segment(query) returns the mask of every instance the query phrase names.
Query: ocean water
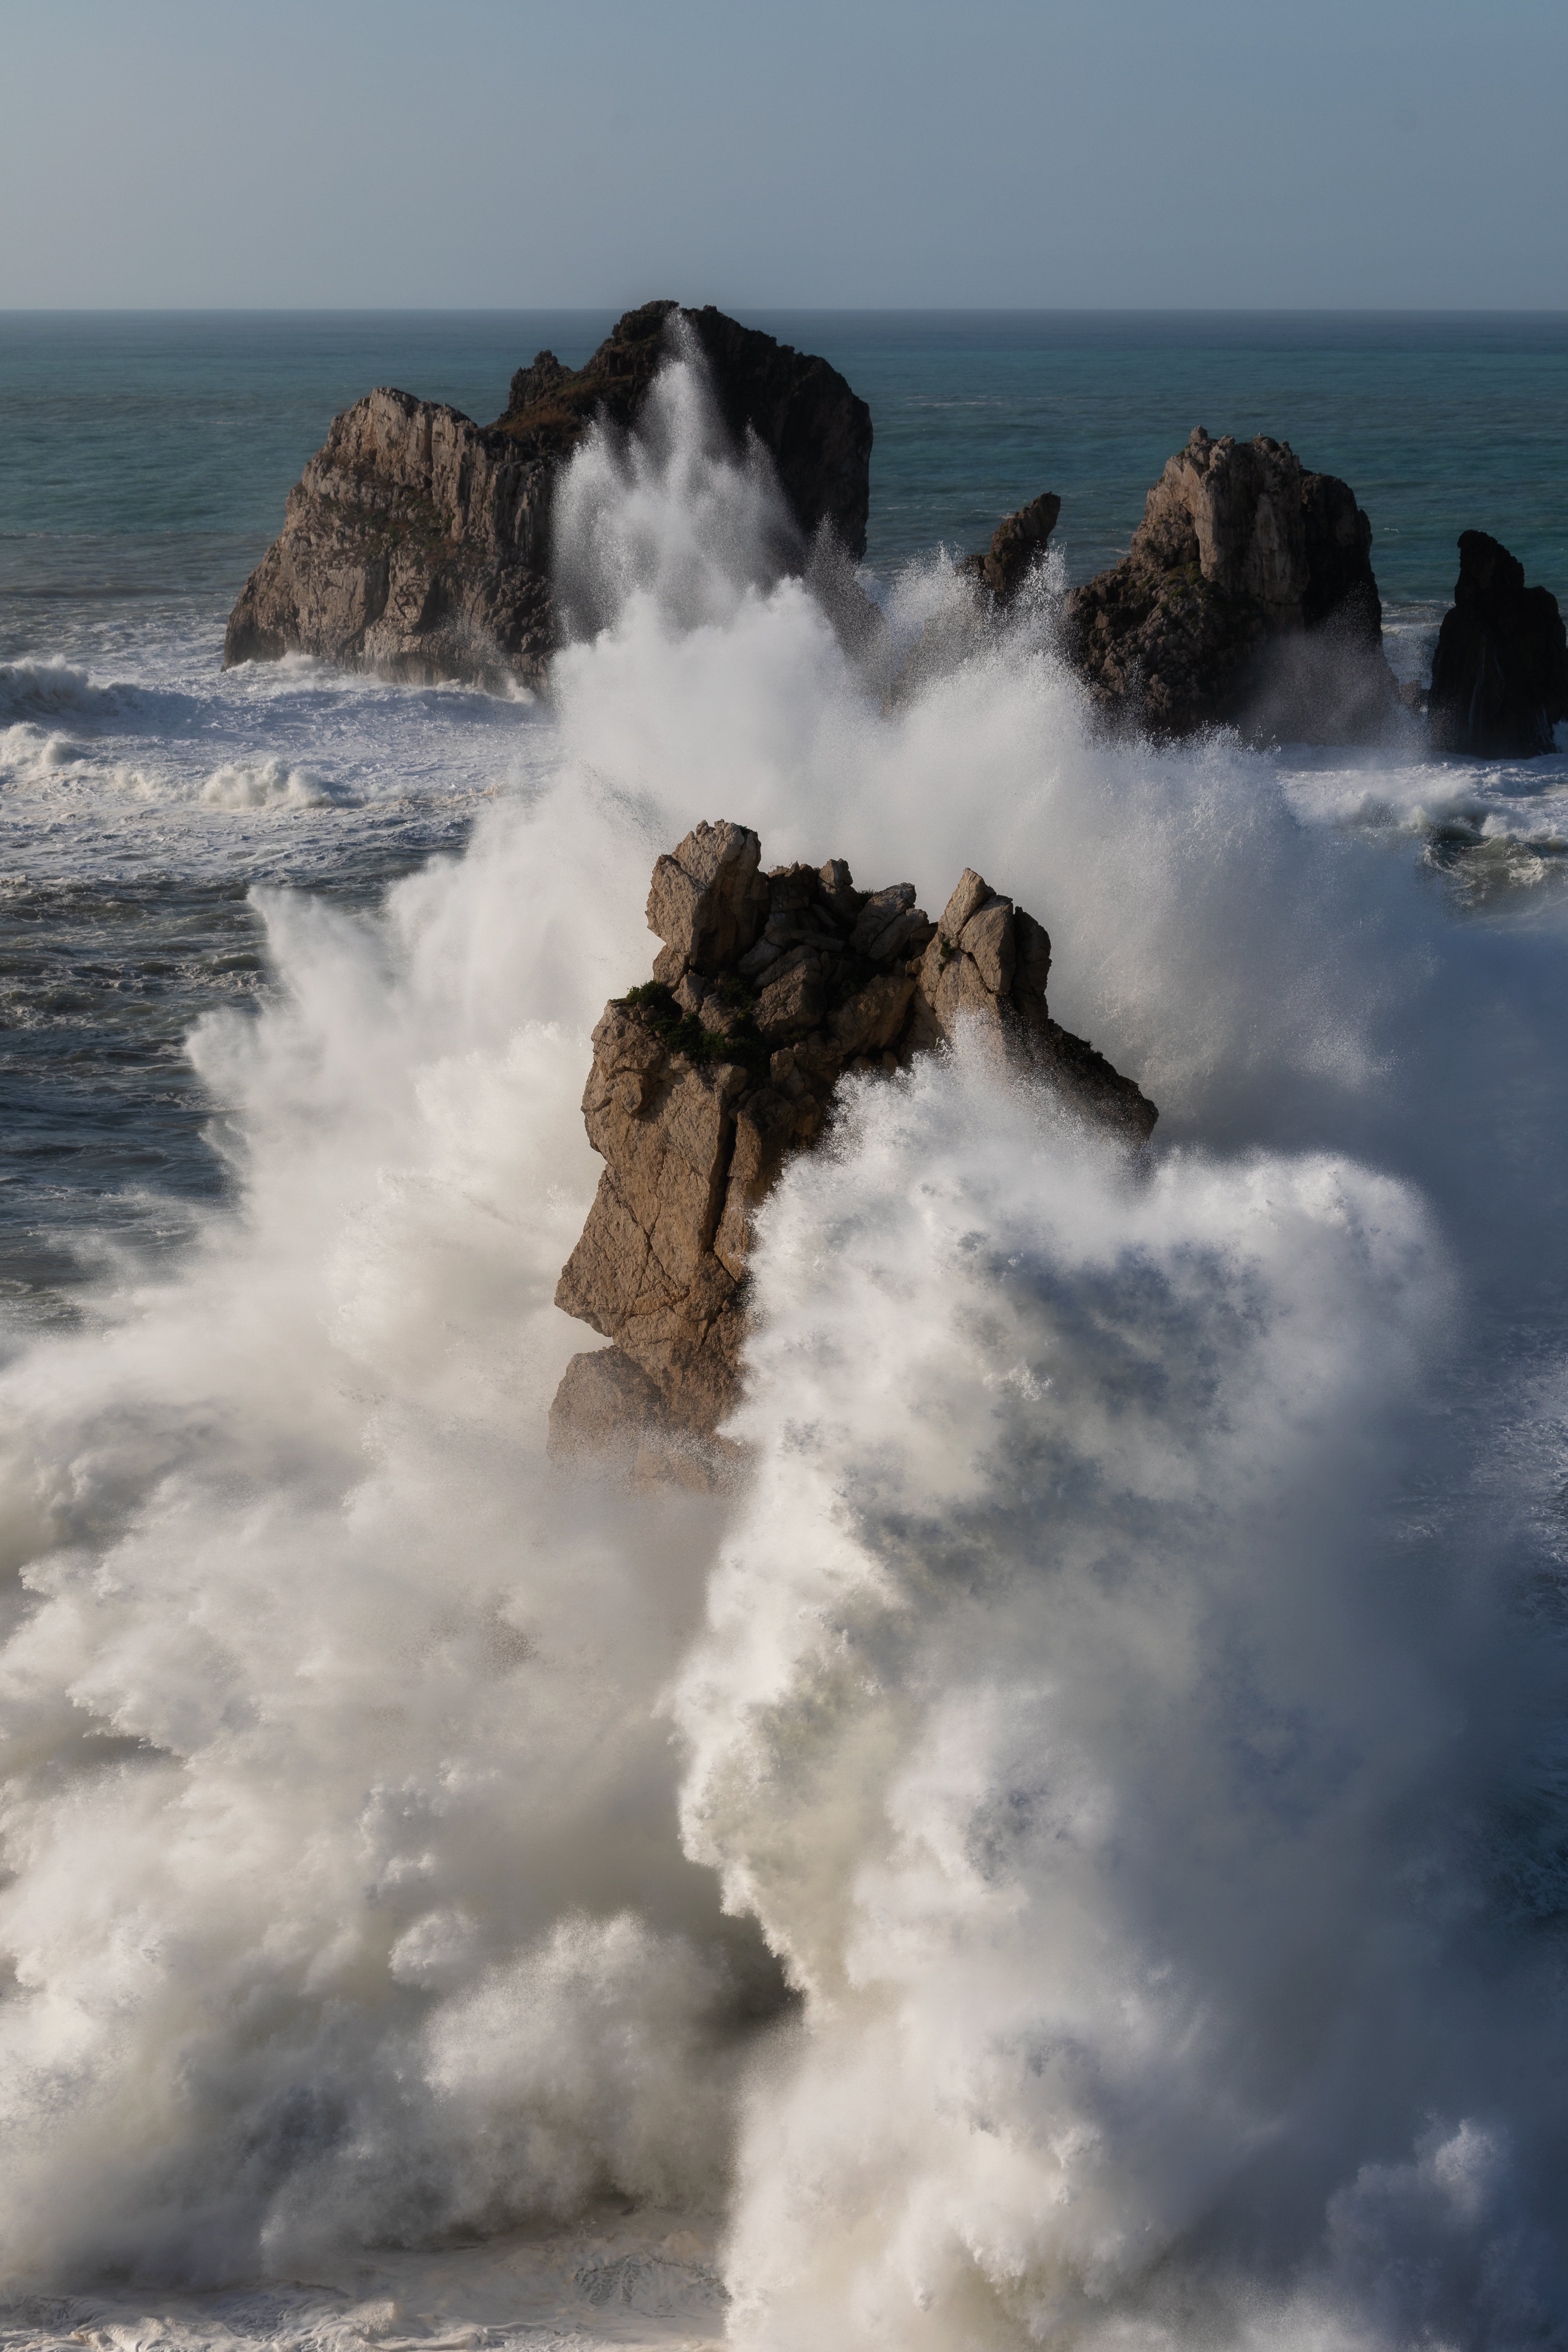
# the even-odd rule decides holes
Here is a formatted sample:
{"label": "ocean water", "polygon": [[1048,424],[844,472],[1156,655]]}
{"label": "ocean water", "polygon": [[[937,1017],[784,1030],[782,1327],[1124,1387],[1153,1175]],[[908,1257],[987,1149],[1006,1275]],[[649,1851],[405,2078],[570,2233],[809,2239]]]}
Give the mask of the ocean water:
{"label": "ocean water", "polygon": [[[333,408],[381,380],[493,415],[520,359],[584,356],[604,318],[0,320],[0,980],[4,992],[0,2012],[0,2327],[16,2345],[737,2343],[742,2347],[1510,2347],[1566,2342],[1568,1288],[1564,1286],[1568,761],[1433,762],[1414,729],[1372,753],[1100,745],[1050,648],[1053,596],[1124,546],[1149,480],[1192,425],[1279,432],[1368,507],[1395,666],[1419,670],[1465,526],[1493,529],[1560,594],[1568,589],[1562,320],[761,318],[845,368],[878,426],[868,582],[909,644],[952,593],[944,559],[1041,487],[1064,495],[1062,542],[1043,593],[1000,638],[886,713],[801,585],[748,586],[766,489],[702,449],[700,382],[673,367],[647,448],[579,457],[562,514],[613,618],[562,656],[550,701],[389,687],[299,662],[219,673],[223,618]],[[846,855],[862,884],[910,877],[932,908],[971,864],[1047,923],[1054,1004],[1162,1106],[1150,1160],[1132,1169],[963,1053],[846,1092],[832,1146],[791,1171],[764,1220],[734,1495],[631,1494],[547,1463],[547,1402],[583,1333],[551,1301],[597,1177],[577,1108],[593,1020],[650,959],[641,910],[652,856],[712,814],[758,824],[768,860]]]}

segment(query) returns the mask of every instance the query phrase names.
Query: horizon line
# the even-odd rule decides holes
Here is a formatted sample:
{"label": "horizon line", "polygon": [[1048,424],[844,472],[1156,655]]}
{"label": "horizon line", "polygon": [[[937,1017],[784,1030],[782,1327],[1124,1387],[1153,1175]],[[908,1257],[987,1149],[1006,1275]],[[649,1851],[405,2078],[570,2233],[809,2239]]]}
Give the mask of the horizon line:
{"label": "horizon line", "polygon": [[[736,307],[781,315],[867,317],[1018,317],[1275,318],[1328,317],[1568,320],[1568,304],[1531,306],[1327,304],[1273,305],[1006,304],[881,304],[776,302],[751,299]],[[510,304],[154,303],[130,305],[51,303],[0,305],[0,319],[37,317],[383,317],[387,316],[458,317],[531,315],[540,312],[588,316],[645,307],[641,304],[537,302]]]}

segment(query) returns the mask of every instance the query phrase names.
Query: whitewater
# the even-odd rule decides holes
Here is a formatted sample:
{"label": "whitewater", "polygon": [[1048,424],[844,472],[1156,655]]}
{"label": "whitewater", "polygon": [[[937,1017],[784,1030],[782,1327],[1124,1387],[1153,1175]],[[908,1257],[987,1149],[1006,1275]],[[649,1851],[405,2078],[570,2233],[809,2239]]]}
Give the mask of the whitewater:
{"label": "whitewater", "polygon": [[[639,445],[578,455],[559,503],[563,583],[603,623],[562,653],[547,703],[384,686],[293,663],[217,677],[198,634],[120,665],[28,657],[0,669],[0,832],[13,887],[195,899],[265,924],[265,944],[183,1048],[227,1192],[89,1239],[71,1314],[9,1322],[1,1419],[1,2337],[17,2347],[705,2345],[751,2351],[1509,2347],[1566,2342],[1568,1292],[1563,1278],[1568,935],[1558,867],[1568,756],[1514,769],[1427,763],[1413,738],[1375,755],[1103,743],[1051,648],[1056,573],[1008,628],[896,701],[858,669],[804,582],[767,580],[773,487],[719,446],[693,371],[670,367]],[[768,862],[845,856],[863,884],[908,877],[933,908],[971,865],[1048,926],[1054,1014],[1137,1078],[1163,1118],[1136,1166],[963,1049],[890,1081],[846,1082],[828,1144],[794,1163],[762,1218],[734,1493],[636,1489],[546,1458],[548,1402],[585,1333],[552,1304],[598,1176],[578,1110],[594,1020],[650,962],[642,910],[651,859],[704,816],[755,825]],[[910,648],[956,592],[936,556],[880,588],[894,646]]]}

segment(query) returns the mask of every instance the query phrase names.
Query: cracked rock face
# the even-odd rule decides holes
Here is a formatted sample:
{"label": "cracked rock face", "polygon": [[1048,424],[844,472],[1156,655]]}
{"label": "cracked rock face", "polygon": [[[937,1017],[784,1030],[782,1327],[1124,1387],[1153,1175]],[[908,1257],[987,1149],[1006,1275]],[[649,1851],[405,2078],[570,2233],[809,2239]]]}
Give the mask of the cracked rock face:
{"label": "cracked rock face", "polygon": [[1065,609],[1065,647],[1106,717],[1133,721],[1156,735],[1183,735],[1207,725],[1240,724],[1253,734],[1324,742],[1374,740],[1394,701],[1394,681],[1382,650],[1380,602],[1370,562],[1371,527],[1349,487],[1336,478],[1306,471],[1289,446],[1263,436],[1241,444],[1196,429],[1152,488],[1126,559],[1069,593]]}
{"label": "cracked rock face", "polygon": [[585,1228],[560,1279],[555,1302],[614,1343],[573,1360],[552,1408],[552,1445],[600,1447],[653,1431],[694,1462],[736,1400],[744,1316],[742,1284],[755,1216],[787,1157],[822,1135],[837,1081],[845,1071],[889,1075],[972,1024],[1004,1063],[1047,1077],[1078,1114],[1138,1147],[1158,1115],[1134,1084],[1050,1018],[1046,999],[1051,945],[1042,925],[967,870],[936,924],[917,906],[912,884],[860,891],[842,860],[762,871],[757,834],[724,821],[700,825],[654,867],[647,919],[661,943],[650,982],[609,1004],[595,1029],[584,1109],[589,1138],[606,1163]]}
{"label": "cracked rock face", "polygon": [[377,675],[425,685],[456,677],[495,688],[511,677],[537,686],[553,638],[547,572],[552,465],[449,408],[381,388],[339,415],[287,502],[284,530],[247,583],[227,623],[223,666],[301,652]]}
{"label": "cracked rock face", "polygon": [[[629,432],[671,350],[668,330],[677,304],[659,300],[626,314],[581,371],[569,371],[547,351],[513,376],[507,413],[487,428],[448,407],[384,387],[334,418],[326,441],[288,498],[283,531],[247,583],[228,621],[223,666],[303,652],[340,665],[415,683],[542,684],[560,625],[550,574],[552,492],[561,468],[596,418]],[[740,325],[710,307],[679,314],[706,362],[715,403],[737,447],[753,432],[773,462],[794,535],[775,551],[782,569],[804,569],[812,535],[827,523],[850,558],[864,552],[872,430],[868,410],[827,362]]]}

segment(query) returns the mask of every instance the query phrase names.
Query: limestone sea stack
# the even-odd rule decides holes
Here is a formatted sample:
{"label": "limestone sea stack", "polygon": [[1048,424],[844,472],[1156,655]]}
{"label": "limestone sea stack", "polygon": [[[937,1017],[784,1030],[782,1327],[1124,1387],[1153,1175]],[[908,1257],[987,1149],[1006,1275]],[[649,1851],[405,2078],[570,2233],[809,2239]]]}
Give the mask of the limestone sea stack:
{"label": "limestone sea stack", "polygon": [[1245,444],[1199,429],[1163,468],[1124,560],[1068,593],[1064,613],[1064,647],[1105,717],[1158,736],[1183,736],[1208,725],[1237,725],[1251,735],[1331,743],[1375,740],[1394,701],[1394,680],[1382,649],[1381,604],[1370,559],[1371,524],[1342,479],[1306,470],[1289,446],[1262,435]]}
{"label": "limestone sea stack", "polygon": [[842,860],[761,870],[759,835],[731,822],[702,823],[654,867],[647,920],[662,943],[649,981],[609,1004],[595,1029],[584,1108],[589,1139],[606,1164],[584,1230],[562,1275],[555,1300],[614,1343],[572,1360],[552,1409],[552,1444],[570,1450],[649,1431],[706,1441],[736,1401],[744,1317],[741,1290],[755,1214],[788,1156],[822,1136],[836,1083],[846,1071],[890,1075],[969,1022],[1002,1062],[1048,1079],[1071,1111],[1134,1149],[1147,1139],[1158,1114],[1135,1084],[1049,1016],[1046,992],[1051,946],[1044,927],[971,870],[963,875],[938,923],[926,917],[909,882],[860,890]]}
{"label": "limestone sea stack", "polygon": [[1554,750],[1554,726],[1568,718],[1568,632],[1555,598],[1542,586],[1526,587],[1522,565],[1498,540],[1479,530],[1466,530],[1458,539],[1460,567],[1453,605],[1444,617],[1435,655],[1428,708],[1433,749],[1490,758],[1531,758]]}
{"label": "limestone sea stack", "polygon": [[301,652],[352,668],[417,683],[541,684],[560,628],[551,573],[552,490],[562,467],[597,418],[618,433],[635,427],[659,369],[671,352],[677,313],[704,362],[718,412],[737,449],[752,435],[772,460],[787,509],[778,568],[804,570],[815,537],[826,523],[850,558],[864,553],[872,434],[869,412],[829,363],[743,326],[710,307],[689,311],[664,299],[626,313],[580,371],[568,371],[547,351],[514,375],[506,413],[485,427],[452,408],[384,387],[340,415],[288,499],[283,530],[247,581],[227,623],[224,667]]}

